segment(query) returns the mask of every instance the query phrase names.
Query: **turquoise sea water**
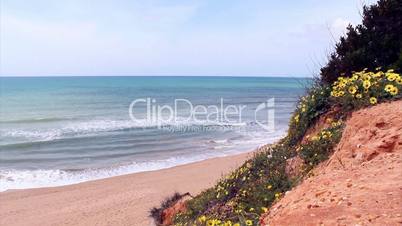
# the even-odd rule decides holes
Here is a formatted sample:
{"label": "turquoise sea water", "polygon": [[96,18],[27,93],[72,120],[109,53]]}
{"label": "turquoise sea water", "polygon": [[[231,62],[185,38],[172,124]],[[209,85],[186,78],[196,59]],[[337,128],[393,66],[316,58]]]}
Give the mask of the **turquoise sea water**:
{"label": "turquoise sea water", "polygon": [[[85,181],[130,173],[164,168],[218,156],[223,156],[252,150],[263,144],[273,142],[285,134],[290,115],[294,108],[297,97],[303,94],[305,85],[310,81],[302,78],[226,77],[26,77],[22,78],[0,77],[0,191],[10,189],[65,185]],[[146,107],[139,105],[134,112],[135,116],[144,120],[136,121],[130,120],[129,109],[130,103],[137,98],[152,98],[156,104],[174,106],[174,99],[186,99],[194,105],[220,105],[223,99],[223,106],[232,105],[246,105],[241,117],[241,122],[212,123],[204,118],[197,120],[185,120],[188,108],[178,109],[178,117],[173,121],[163,121],[163,128],[159,128],[158,120],[146,121]],[[270,98],[275,98],[275,131],[266,131],[255,122],[257,117],[259,121],[265,123],[265,114],[255,116],[255,110],[259,104],[266,102]]]}

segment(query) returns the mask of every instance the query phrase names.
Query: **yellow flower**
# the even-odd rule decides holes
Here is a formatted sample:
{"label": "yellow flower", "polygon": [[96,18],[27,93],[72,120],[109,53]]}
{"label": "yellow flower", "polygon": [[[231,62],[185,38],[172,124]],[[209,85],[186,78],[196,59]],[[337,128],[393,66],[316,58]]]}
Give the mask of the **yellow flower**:
{"label": "yellow flower", "polygon": [[396,83],[400,85],[402,85],[402,78],[398,78],[397,80],[396,78]]}
{"label": "yellow flower", "polygon": [[278,198],[280,197],[281,193],[275,193],[275,197]]}
{"label": "yellow flower", "polygon": [[354,86],[350,86],[348,90],[350,92],[348,93],[355,94],[357,90],[358,89]]}
{"label": "yellow flower", "polygon": [[232,226],[240,226],[240,223],[236,223]]}
{"label": "yellow flower", "polygon": [[393,91],[394,87],[394,86],[390,84],[389,84],[385,86],[384,90],[387,92],[391,92],[392,89]]}
{"label": "yellow flower", "polygon": [[255,210],[254,208],[250,208],[249,211],[251,212]]}
{"label": "yellow flower", "polygon": [[370,88],[371,84],[371,82],[367,80],[366,79],[363,83],[363,87],[366,89]]}
{"label": "yellow flower", "polygon": [[268,208],[264,207],[261,207],[262,212],[265,213],[268,211]]}
{"label": "yellow flower", "polygon": [[397,74],[393,73],[387,73],[387,78],[389,81],[393,81],[397,78]]}
{"label": "yellow flower", "polygon": [[250,226],[253,225],[253,221],[251,220],[247,220],[245,221],[246,225]]}
{"label": "yellow flower", "polygon": [[215,226],[215,221],[213,220],[208,220],[206,224],[208,226]]}
{"label": "yellow flower", "polygon": [[394,96],[398,94],[398,88],[397,87],[393,87],[393,88],[390,92],[390,94]]}
{"label": "yellow flower", "polygon": [[272,187],[272,185],[268,185],[267,188],[269,191]]}
{"label": "yellow flower", "polygon": [[206,217],[207,216],[203,215],[199,217],[198,220],[198,221],[202,222],[201,223],[206,221]]}
{"label": "yellow flower", "polygon": [[362,94],[356,94],[356,98],[361,99],[362,98]]}
{"label": "yellow flower", "polygon": [[226,221],[224,224],[224,226],[232,226],[232,222],[229,220],[230,221]]}
{"label": "yellow flower", "polygon": [[370,100],[369,100],[372,105],[375,105],[377,102],[377,98],[373,97],[371,97]]}
{"label": "yellow flower", "polygon": [[299,117],[301,117],[297,114],[294,118],[294,120],[297,124],[299,121]]}
{"label": "yellow flower", "polygon": [[369,81],[371,78],[372,77],[368,74],[364,74],[363,76],[362,74],[362,79],[365,81]]}
{"label": "yellow flower", "polygon": [[373,73],[373,77],[378,78],[384,75],[385,74],[381,71],[378,72],[374,74]]}

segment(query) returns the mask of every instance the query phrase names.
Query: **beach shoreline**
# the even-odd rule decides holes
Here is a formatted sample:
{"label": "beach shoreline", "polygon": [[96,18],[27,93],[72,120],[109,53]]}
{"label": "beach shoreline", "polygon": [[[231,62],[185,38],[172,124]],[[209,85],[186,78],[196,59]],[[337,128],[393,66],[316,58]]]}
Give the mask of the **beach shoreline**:
{"label": "beach shoreline", "polygon": [[252,156],[253,152],[245,153],[208,159],[196,162],[153,171],[141,172],[74,184],[56,187],[10,190],[0,193],[0,225],[7,225],[111,225],[153,225],[148,212],[153,206],[159,205],[162,200],[175,192],[183,193],[188,192],[194,195],[211,186],[225,174],[240,166],[244,161]]}

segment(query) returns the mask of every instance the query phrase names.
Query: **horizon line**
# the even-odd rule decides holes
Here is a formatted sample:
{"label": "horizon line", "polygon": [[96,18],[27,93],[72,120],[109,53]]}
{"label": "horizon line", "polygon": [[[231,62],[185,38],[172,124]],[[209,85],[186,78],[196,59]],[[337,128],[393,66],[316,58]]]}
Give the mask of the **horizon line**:
{"label": "horizon line", "polygon": [[0,78],[15,78],[44,77],[48,78],[53,77],[53,78],[62,77],[265,77],[286,78],[313,78],[316,76],[314,75],[186,75],[180,74],[182,75],[0,75]]}

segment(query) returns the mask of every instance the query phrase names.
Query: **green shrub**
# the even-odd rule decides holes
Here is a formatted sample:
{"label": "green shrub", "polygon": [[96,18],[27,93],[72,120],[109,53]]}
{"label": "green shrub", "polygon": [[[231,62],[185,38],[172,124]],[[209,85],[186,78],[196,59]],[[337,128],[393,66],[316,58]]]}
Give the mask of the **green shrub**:
{"label": "green shrub", "polygon": [[328,63],[321,70],[321,76],[324,83],[329,84],[337,80],[338,76],[350,76],[352,71],[360,71],[366,68],[372,70],[381,66],[385,69],[393,68],[399,72],[402,68],[402,0],[381,0],[371,6],[365,6],[363,10],[362,24],[355,27],[349,25],[345,37],[341,37],[339,42],[335,45],[335,52],[330,55]]}
{"label": "green shrub", "polygon": [[286,142],[288,146],[297,145],[303,137],[308,128],[315,123],[318,118],[324,113],[328,111],[331,105],[328,101],[329,97],[330,97],[331,89],[329,85],[323,85],[316,82],[308,91],[306,96],[302,97],[299,101],[299,103],[289,123],[289,127],[288,134],[286,138]]}
{"label": "green shrub", "polygon": [[306,143],[299,146],[298,151],[300,152],[300,156],[305,162],[307,166],[307,172],[315,166],[329,157],[332,151],[334,146],[338,143],[341,137],[343,125],[341,121],[333,122],[329,128],[326,128],[316,135],[310,138]]}

